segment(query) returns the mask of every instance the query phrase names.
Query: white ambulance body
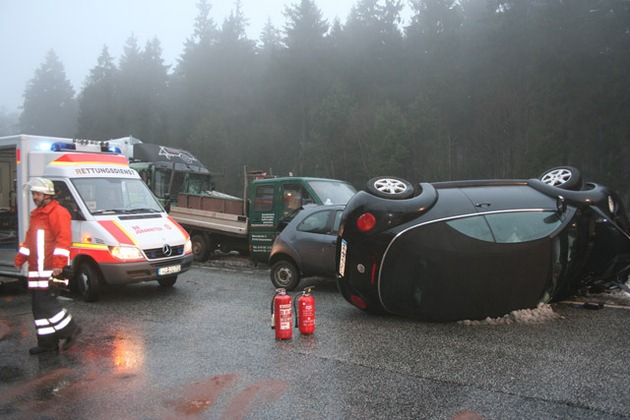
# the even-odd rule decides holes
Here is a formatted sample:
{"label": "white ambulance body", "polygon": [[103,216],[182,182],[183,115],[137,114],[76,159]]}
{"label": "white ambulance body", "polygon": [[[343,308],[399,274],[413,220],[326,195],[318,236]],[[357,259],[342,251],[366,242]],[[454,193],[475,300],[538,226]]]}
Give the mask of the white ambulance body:
{"label": "white ambulance body", "polygon": [[156,280],[161,286],[173,286],[178,275],[189,269],[193,258],[189,234],[166,213],[136,171],[129,168],[127,158],[118,152],[104,151],[109,146],[103,142],[23,135],[0,137],[0,276],[24,277],[28,269],[25,264],[20,273],[13,267],[13,259],[28,227],[30,213],[34,208],[30,192],[24,190],[23,185],[34,177],[46,177],[55,183],[56,199],[72,214],[72,239],[71,260],[75,273],[72,284],[86,301],[96,300],[103,286],[135,283]]}

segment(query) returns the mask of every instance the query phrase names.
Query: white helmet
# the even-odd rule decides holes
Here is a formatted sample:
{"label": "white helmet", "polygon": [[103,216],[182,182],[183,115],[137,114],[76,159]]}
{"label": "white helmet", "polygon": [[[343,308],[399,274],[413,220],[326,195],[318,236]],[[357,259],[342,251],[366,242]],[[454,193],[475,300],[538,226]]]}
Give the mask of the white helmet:
{"label": "white helmet", "polygon": [[55,195],[55,191],[53,182],[51,180],[39,177],[31,179],[26,185],[25,183],[25,188],[32,192],[39,192],[48,195]]}

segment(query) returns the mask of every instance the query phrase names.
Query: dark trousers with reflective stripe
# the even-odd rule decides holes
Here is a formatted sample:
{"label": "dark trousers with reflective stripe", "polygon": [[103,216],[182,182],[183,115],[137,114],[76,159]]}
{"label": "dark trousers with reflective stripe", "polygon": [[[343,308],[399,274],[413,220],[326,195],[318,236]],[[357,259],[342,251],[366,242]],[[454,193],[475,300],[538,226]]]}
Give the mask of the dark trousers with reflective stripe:
{"label": "dark trousers with reflective stripe", "polygon": [[55,294],[49,290],[32,290],[32,311],[36,326],[38,345],[44,347],[57,347],[59,340],[70,337],[77,327],[70,315],[59,303]]}

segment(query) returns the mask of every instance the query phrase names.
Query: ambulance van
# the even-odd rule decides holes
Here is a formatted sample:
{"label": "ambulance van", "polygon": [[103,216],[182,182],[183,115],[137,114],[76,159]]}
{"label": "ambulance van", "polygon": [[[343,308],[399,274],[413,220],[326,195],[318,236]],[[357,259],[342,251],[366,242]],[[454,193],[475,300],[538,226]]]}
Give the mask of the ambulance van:
{"label": "ambulance van", "polygon": [[55,186],[56,198],[72,215],[72,237],[71,262],[74,273],[70,286],[86,301],[97,300],[103,286],[155,281],[167,288],[175,284],[177,276],[190,268],[193,258],[189,234],[169,216],[135,170],[130,169],[127,158],[106,142],[24,135],[0,137],[0,276],[24,278],[28,269],[26,263],[19,273],[13,265],[13,260],[28,227],[30,212],[35,208],[30,193],[22,187],[33,177],[43,177],[52,180]]}

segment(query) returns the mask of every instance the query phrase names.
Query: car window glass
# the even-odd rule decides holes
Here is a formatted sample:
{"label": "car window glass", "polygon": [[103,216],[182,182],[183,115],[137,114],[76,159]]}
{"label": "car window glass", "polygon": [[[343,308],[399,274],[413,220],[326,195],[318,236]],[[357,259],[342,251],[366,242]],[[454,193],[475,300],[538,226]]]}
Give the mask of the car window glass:
{"label": "car window glass", "polygon": [[549,235],[559,227],[562,222],[555,213],[549,212],[517,212],[513,213],[504,213],[484,215],[459,219],[454,220],[447,222],[448,225],[462,233],[473,238],[489,242],[508,243],[526,242],[539,239]]}
{"label": "car window glass", "polygon": [[482,216],[476,216],[474,217],[470,217],[448,221],[447,224],[448,225],[462,233],[473,238],[494,243],[494,239],[491,231],[484,217]]}
{"label": "car window glass", "polygon": [[517,213],[507,213],[486,215],[486,218],[498,243],[507,243],[526,242],[542,238],[549,235],[559,227],[562,223],[556,213],[548,212],[519,212]]}
{"label": "car window glass", "polygon": [[283,214],[286,215],[292,211],[301,207],[305,204],[313,203],[310,196],[303,186],[298,184],[284,184],[283,187]]}
{"label": "car window glass", "polygon": [[84,220],[83,214],[79,211],[79,207],[76,202],[67,185],[62,181],[53,181],[56,193],[55,198],[59,203],[69,211],[73,220]]}
{"label": "car window glass", "polygon": [[262,186],[258,186],[255,191],[254,198],[253,210],[261,212],[264,211],[272,211],[273,207],[273,199],[274,185],[264,185]]}
{"label": "car window glass", "polygon": [[346,204],[349,200],[357,191],[351,185],[344,182],[328,180],[312,180],[308,182],[310,186],[314,190],[315,195],[319,197],[321,204]]}
{"label": "car window glass", "polygon": [[321,211],[308,216],[298,225],[297,230],[302,232],[319,233],[324,234],[329,231],[327,223],[330,213],[329,211]]}

